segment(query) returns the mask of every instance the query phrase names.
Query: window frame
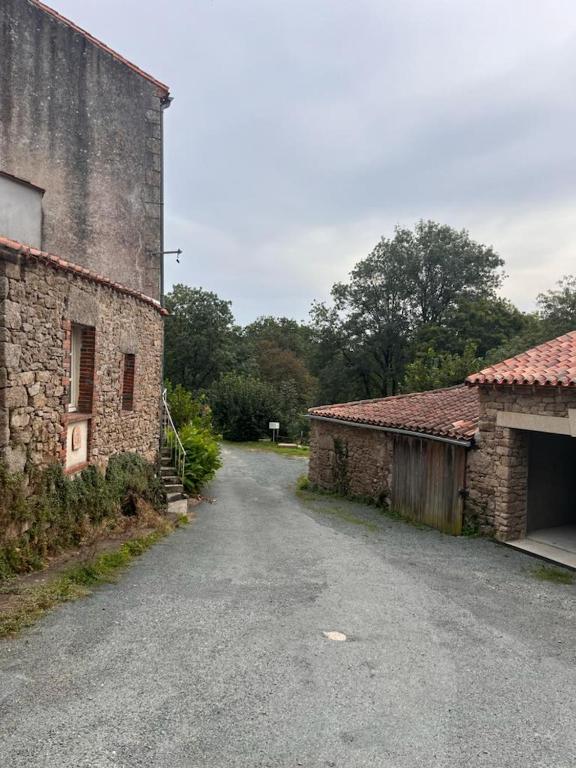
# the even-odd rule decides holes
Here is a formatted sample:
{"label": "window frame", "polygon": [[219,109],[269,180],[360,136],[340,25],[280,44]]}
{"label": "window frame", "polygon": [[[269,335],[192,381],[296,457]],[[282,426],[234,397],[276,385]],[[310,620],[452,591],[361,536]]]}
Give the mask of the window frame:
{"label": "window frame", "polygon": [[122,412],[129,413],[135,411],[135,390],[136,368],[136,357],[135,353],[123,353],[122,375],[121,386],[121,408]]}

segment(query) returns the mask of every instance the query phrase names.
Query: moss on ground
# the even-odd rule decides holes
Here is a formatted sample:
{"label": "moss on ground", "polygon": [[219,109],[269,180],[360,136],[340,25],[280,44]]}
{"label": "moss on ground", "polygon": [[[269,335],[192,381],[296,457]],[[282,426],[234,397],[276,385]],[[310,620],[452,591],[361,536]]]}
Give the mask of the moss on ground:
{"label": "moss on ground", "polygon": [[537,579],[558,584],[573,584],[575,580],[575,574],[571,571],[549,565],[542,564],[532,569],[531,573]]}

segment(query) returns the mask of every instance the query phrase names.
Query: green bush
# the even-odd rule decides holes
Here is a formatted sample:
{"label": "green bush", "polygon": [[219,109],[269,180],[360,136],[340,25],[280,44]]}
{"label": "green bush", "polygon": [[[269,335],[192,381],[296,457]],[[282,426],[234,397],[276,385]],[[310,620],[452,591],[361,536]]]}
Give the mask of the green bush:
{"label": "green bush", "polygon": [[139,501],[149,503],[159,514],[166,511],[166,497],[164,489],[152,466],[137,454],[123,453],[111,457],[105,474],[92,465],[72,478],[66,475],[61,465],[57,464],[31,474],[29,487],[23,475],[11,474],[0,464],[0,579],[12,574],[39,568],[46,556],[65,548],[78,545],[88,533],[108,520],[112,526],[124,516],[137,514]]}
{"label": "green bush", "polygon": [[192,422],[207,427],[211,427],[211,410],[204,394],[195,396],[180,384],[173,386],[170,381],[166,381],[167,398],[171,415],[177,430],[186,425]]}
{"label": "green bush", "polygon": [[156,510],[160,512],[166,512],[166,493],[162,482],[153,466],[138,455],[133,453],[119,453],[110,458],[106,472],[106,480],[121,508],[122,514],[127,515],[135,514],[138,498],[148,503]]}
{"label": "green bush", "polygon": [[228,373],[212,386],[208,394],[216,425],[225,439],[233,441],[252,441],[269,434],[268,426],[269,422],[279,420],[279,408],[277,391],[275,387],[254,377]]}
{"label": "green bush", "polygon": [[[218,438],[211,427],[205,426],[193,422],[184,426],[179,432],[180,439],[186,452],[186,460],[183,480],[185,489],[188,493],[199,493],[204,486],[213,478],[217,470],[221,466],[220,449]],[[173,443],[174,437],[169,435],[169,443]]]}

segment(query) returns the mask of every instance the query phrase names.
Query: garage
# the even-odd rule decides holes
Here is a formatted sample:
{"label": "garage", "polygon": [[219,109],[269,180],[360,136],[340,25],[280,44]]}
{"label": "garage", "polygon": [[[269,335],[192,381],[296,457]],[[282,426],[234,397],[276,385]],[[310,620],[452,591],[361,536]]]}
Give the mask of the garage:
{"label": "garage", "polygon": [[527,537],[543,543],[576,552],[576,439],[569,436],[532,432],[529,436],[528,485],[527,508]]}
{"label": "garage", "polygon": [[467,384],[477,388],[479,396],[479,429],[476,439],[477,451],[470,458],[468,467],[469,503],[497,538],[515,547],[576,569],[576,332],[570,332],[468,377]]}

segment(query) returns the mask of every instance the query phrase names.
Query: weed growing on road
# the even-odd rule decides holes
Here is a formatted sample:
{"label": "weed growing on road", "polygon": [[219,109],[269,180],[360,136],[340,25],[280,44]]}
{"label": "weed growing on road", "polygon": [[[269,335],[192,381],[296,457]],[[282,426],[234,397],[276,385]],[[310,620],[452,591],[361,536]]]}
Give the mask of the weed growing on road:
{"label": "weed growing on road", "polygon": [[573,584],[576,576],[572,572],[551,566],[547,565],[541,565],[532,569],[531,573],[534,577],[540,580],[561,584]]}
{"label": "weed growing on road", "polygon": [[309,479],[307,475],[301,475],[297,480],[297,491],[303,491],[310,490],[311,486]]}
{"label": "weed growing on road", "polygon": [[18,589],[8,584],[0,589],[0,594],[16,594],[19,599],[15,605],[0,613],[0,639],[15,635],[24,629],[34,624],[44,613],[60,604],[76,600],[91,593],[92,589],[101,584],[114,582],[120,574],[136,558],[174,529],[168,522],[148,535],[125,542],[118,550],[105,553],[90,561],[70,568],[48,583]]}

